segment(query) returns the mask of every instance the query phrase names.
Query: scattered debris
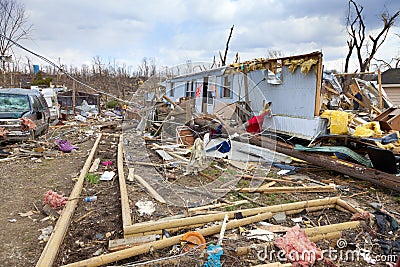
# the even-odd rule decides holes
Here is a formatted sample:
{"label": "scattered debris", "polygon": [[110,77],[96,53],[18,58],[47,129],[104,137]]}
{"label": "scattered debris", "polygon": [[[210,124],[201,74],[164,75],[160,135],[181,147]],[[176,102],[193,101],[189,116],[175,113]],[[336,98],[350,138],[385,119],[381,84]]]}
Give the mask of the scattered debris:
{"label": "scattered debris", "polygon": [[142,216],[146,215],[151,216],[155,211],[155,204],[151,201],[139,201],[135,203],[135,206],[139,207],[138,208],[138,210],[137,210],[140,216]]}

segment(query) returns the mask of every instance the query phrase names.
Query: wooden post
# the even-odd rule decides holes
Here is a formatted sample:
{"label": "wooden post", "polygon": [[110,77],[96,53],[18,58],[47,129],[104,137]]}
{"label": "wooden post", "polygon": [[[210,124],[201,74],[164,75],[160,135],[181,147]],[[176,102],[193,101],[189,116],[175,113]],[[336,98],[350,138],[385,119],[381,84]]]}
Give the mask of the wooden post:
{"label": "wooden post", "polygon": [[[153,249],[161,249],[178,244],[181,240],[184,234],[176,236],[152,242],[147,243],[139,246],[129,248],[115,252],[110,253],[95,257],[85,260],[78,262],[73,263],[63,266],[66,267],[76,267],[80,266],[91,267],[103,265],[117,261],[150,252]],[[253,223],[265,220],[272,218],[272,213],[268,212],[246,218],[231,221],[226,224],[226,230],[234,229],[235,228]],[[222,224],[198,230],[201,235],[206,236],[212,235],[220,232]]]}
{"label": "wooden post", "polygon": [[132,223],[130,212],[129,202],[126,185],[123,167],[124,160],[123,159],[123,134],[121,134],[119,139],[118,150],[117,158],[118,174],[119,184],[120,188],[121,202],[122,218],[123,228],[124,230],[126,226],[133,224]]}
{"label": "wooden post", "polygon": [[74,79],[73,83],[72,98],[72,103],[73,115],[75,115],[76,99],[76,82]]}
{"label": "wooden post", "polygon": [[318,58],[317,69],[317,73],[316,71],[317,78],[315,96],[315,105],[314,116],[319,116],[320,111],[321,107],[321,96],[322,78],[323,72],[322,59],[320,55]]}
{"label": "wooden post", "polygon": [[102,134],[100,133],[96,140],[86,161],[80,173],[78,180],[75,185],[70,195],[66,205],[63,210],[56,224],[55,229],[45,247],[35,267],[49,266],[53,266],[55,260],[58,254],[61,243],[62,243],[69,226],[71,219],[80,198],[80,194],[82,190],[85,177],[91,165],[91,163],[101,138]]}
{"label": "wooden post", "polygon": [[[140,176],[136,174],[132,176],[144,187],[145,187],[149,194],[154,198],[161,203],[166,203],[165,199],[160,195],[159,195],[157,191],[155,191],[153,187],[149,184]],[[131,168],[129,169],[130,173],[132,171],[133,173],[133,168]],[[125,233],[126,235],[126,232]]]}
{"label": "wooden post", "polygon": [[378,67],[378,77],[379,93],[379,105],[381,106],[379,106],[382,111],[383,108],[383,97],[382,88],[381,73],[380,69]]}

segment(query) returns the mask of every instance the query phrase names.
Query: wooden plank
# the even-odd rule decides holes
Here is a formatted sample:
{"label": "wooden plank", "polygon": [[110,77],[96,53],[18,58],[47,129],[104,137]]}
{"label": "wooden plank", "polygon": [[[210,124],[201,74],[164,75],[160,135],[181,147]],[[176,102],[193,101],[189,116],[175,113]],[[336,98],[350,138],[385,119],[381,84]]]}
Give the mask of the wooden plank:
{"label": "wooden plank", "polygon": [[378,69],[378,77],[379,93],[379,107],[382,111],[383,107],[383,94],[382,89],[381,72],[379,67]]}
{"label": "wooden plank", "polygon": [[[149,184],[140,176],[136,174],[135,173],[133,177],[144,187],[145,187],[149,194],[155,199],[161,203],[166,203],[165,199]],[[131,168],[129,170],[131,173]]]}
{"label": "wooden plank", "polygon": [[109,240],[109,245],[108,250],[112,252],[115,251],[125,249],[127,248],[145,243],[156,241],[157,237],[157,235],[150,235],[146,236],[130,237],[122,239]]}
{"label": "wooden plank", "polygon": [[132,225],[125,228],[126,234],[131,234],[151,231],[164,229],[168,227],[172,228],[192,225],[195,224],[205,223],[222,220],[227,213],[231,219],[239,212],[245,217],[264,212],[280,212],[289,210],[309,208],[309,207],[322,206],[330,204],[336,204],[337,198],[326,198],[324,199],[319,199],[307,201],[284,204],[265,207],[256,208],[239,210],[233,211],[221,212],[217,214],[210,214],[206,215],[183,218],[167,220],[168,221],[158,221],[138,223]]}
{"label": "wooden plank", "polygon": [[91,163],[101,138],[102,134],[100,133],[96,140],[86,161],[81,171],[77,181],[73,189],[65,206],[61,215],[56,224],[55,229],[45,247],[35,267],[49,266],[53,266],[55,260],[58,254],[60,245],[63,241],[79,199],[80,199],[80,194],[82,190],[85,177],[91,165]]}
{"label": "wooden plank", "polygon": [[129,200],[127,192],[126,183],[124,173],[123,164],[124,166],[123,153],[123,136],[121,133],[119,140],[117,156],[117,160],[118,176],[120,190],[121,202],[122,219],[123,229],[127,226],[132,224],[132,221],[130,211]]}
{"label": "wooden plank", "polygon": [[331,192],[337,191],[336,190],[335,186],[294,186],[292,187],[268,187],[248,188],[244,188],[238,189],[242,192],[248,193],[249,192],[273,193],[306,193],[304,192],[310,193]]}
{"label": "wooden plank", "polygon": [[314,114],[315,116],[319,116],[320,114],[319,115],[321,108],[321,95],[322,77],[323,73],[322,72],[323,65],[322,64],[322,57],[320,56],[318,57],[317,72],[316,90],[315,95],[315,107]]}
{"label": "wooden plank", "polygon": [[98,169],[99,164],[100,162],[100,158],[96,158],[93,162],[93,163],[90,168],[88,172],[91,173],[93,173],[97,171]]}
{"label": "wooden plank", "polygon": [[171,155],[167,154],[169,153],[163,150],[159,149],[157,150],[155,150],[158,155],[165,161],[170,161],[174,159]]}

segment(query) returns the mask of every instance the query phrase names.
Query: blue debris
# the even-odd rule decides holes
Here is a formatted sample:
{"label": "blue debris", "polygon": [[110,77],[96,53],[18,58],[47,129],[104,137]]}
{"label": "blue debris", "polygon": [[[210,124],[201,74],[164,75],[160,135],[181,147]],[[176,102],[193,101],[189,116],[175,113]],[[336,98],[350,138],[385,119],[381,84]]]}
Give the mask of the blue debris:
{"label": "blue debris", "polygon": [[223,254],[223,249],[220,245],[216,245],[210,244],[207,248],[208,257],[207,259],[208,261],[204,263],[203,267],[222,267],[222,265],[220,259],[220,258]]}

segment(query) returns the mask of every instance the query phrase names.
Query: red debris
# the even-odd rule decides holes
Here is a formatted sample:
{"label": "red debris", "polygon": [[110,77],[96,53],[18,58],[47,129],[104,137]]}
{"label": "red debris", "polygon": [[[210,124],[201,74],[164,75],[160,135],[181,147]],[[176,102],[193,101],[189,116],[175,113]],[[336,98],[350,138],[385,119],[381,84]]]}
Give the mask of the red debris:
{"label": "red debris", "polygon": [[365,211],[366,212],[360,212],[353,214],[353,216],[351,218],[352,221],[361,220],[367,221],[371,218],[371,214],[369,212]]}
{"label": "red debris", "polygon": [[63,207],[66,203],[68,199],[68,198],[61,195],[56,192],[50,190],[46,192],[44,196],[45,196],[44,200],[45,204],[49,204],[53,209],[58,209]]}
{"label": "red debris", "polygon": [[8,131],[4,128],[0,128],[0,137],[3,137],[1,138],[6,139]]}
{"label": "red debris", "polygon": [[305,267],[312,266],[316,260],[323,260],[327,266],[336,266],[330,260],[324,259],[321,249],[318,248],[315,243],[310,241],[307,236],[304,230],[297,225],[287,231],[286,236],[277,238],[274,242],[275,245],[284,251],[286,255],[286,259],[290,261],[294,267],[298,267],[301,266]]}
{"label": "red debris", "polygon": [[36,125],[31,119],[27,118],[20,118],[22,127],[22,131],[25,131],[29,129],[29,130],[33,130],[36,129]]}

